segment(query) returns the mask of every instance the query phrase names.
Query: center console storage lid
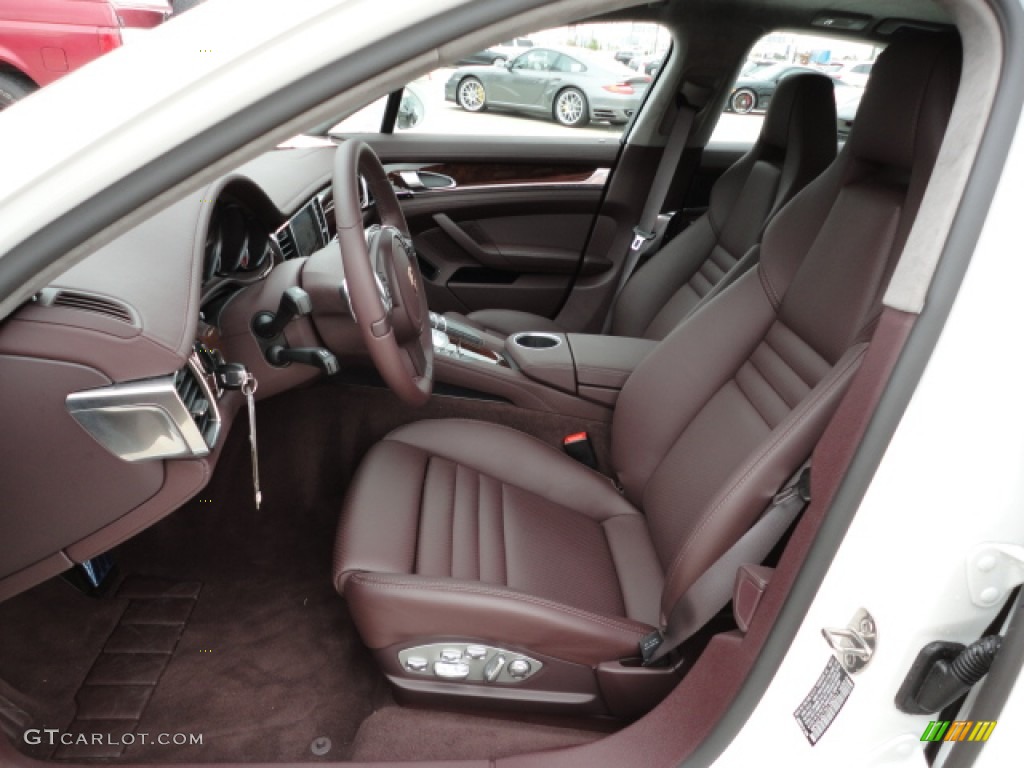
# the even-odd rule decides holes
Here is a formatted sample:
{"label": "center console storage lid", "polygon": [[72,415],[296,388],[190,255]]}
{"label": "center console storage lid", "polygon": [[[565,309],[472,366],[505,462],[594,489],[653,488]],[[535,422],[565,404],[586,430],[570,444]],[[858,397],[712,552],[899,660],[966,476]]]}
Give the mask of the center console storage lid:
{"label": "center console storage lid", "polygon": [[620,390],[630,375],[644,358],[656,347],[658,342],[644,339],[586,334],[567,334],[567,340],[575,363],[576,377],[582,396],[585,387],[598,387],[607,389]]}
{"label": "center console storage lid", "polygon": [[505,354],[518,370],[531,379],[556,389],[605,406],[613,406],[622,387],[637,365],[657,346],[657,342],[643,339],[584,334],[570,334],[539,332],[525,332],[512,335],[505,341]]}

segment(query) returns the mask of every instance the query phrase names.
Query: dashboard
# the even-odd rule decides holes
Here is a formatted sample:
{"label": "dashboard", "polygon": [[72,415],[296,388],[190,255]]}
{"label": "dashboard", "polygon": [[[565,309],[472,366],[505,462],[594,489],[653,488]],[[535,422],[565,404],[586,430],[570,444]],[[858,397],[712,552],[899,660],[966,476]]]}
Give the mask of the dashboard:
{"label": "dashboard", "polygon": [[321,320],[357,343],[358,335],[339,290],[343,275],[335,237],[331,183],[335,146],[271,151],[134,226],[60,276],[0,325],[0,400],[32,403],[32,408],[11,408],[5,418],[6,440],[0,442],[0,461],[31,469],[2,476],[0,530],[19,530],[18,540],[0,552],[0,599],[112,548],[180,506],[205,487],[220,456],[227,432],[245,402],[238,392],[220,388],[212,371],[223,360],[242,364],[259,377],[259,397],[267,397],[318,377],[316,369],[301,365],[271,365],[253,335],[252,318],[261,312],[273,312],[288,286],[300,285],[315,294],[317,315],[291,322],[279,338],[293,349],[323,345],[315,324]]}
{"label": "dashboard", "polygon": [[281,224],[281,213],[266,199],[262,189],[249,180],[235,179],[222,190],[215,200],[204,238],[201,305],[206,318],[215,321],[224,302],[240,289],[264,279],[275,265],[287,260],[307,258],[330,243],[336,233],[333,198],[330,188],[321,189]]}

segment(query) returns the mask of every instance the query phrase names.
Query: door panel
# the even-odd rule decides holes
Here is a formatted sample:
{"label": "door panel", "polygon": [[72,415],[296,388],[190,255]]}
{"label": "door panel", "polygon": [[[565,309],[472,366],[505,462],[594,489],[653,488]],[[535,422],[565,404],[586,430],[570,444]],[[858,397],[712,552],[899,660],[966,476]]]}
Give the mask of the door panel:
{"label": "door panel", "polygon": [[[420,255],[430,307],[437,312],[500,308],[524,311],[557,318],[568,328],[583,331],[599,329],[617,281],[615,265],[625,254],[661,150],[630,146],[606,195],[605,185],[618,153],[618,143],[595,139],[451,137],[401,134],[372,137],[370,142],[390,172]],[[697,215],[706,207],[712,185],[749,147],[729,145],[686,151],[669,208]],[[416,181],[416,171],[452,179],[455,187],[429,187]]]}
{"label": "door panel", "polygon": [[[606,255],[582,254],[598,215],[609,167],[614,163],[618,145],[605,142],[533,139],[525,142],[517,139],[488,140],[466,136],[467,141],[436,137],[405,136],[373,138],[372,144],[383,162],[398,193],[418,251],[431,310],[441,312],[501,308],[532,312],[550,317],[556,315],[579,275],[596,275],[614,266]],[[455,186],[434,186],[419,183],[422,178],[439,185],[438,177],[450,179]]]}

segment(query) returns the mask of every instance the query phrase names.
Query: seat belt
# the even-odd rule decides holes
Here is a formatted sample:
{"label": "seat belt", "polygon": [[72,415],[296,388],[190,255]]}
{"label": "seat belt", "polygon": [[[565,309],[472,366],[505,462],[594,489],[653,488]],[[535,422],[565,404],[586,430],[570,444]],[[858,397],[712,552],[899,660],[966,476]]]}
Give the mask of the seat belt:
{"label": "seat belt", "polygon": [[633,229],[634,236],[626,255],[620,277],[607,314],[602,332],[606,333],[610,326],[615,305],[618,298],[632,274],[644,255],[653,250],[660,244],[661,238],[671,218],[666,216],[659,222],[659,217],[680,162],[692,125],[697,110],[688,102],[684,94],[680,93],[673,125],[638,224]]}
{"label": "seat belt", "polygon": [[810,501],[810,465],[807,461],[787,482],[757,522],[695,581],[674,604],[664,630],[656,630],[639,641],[644,666],[651,666],[666,656],[701,629],[732,599],[736,573],[743,564],[759,564],[765,559]]}

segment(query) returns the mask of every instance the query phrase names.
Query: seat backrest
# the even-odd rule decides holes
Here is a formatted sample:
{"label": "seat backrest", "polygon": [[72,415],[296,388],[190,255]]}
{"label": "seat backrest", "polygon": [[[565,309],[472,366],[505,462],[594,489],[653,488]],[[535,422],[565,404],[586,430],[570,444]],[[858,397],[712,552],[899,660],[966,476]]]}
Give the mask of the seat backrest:
{"label": "seat backrest", "polygon": [[936,158],[956,92],[960,65],[959,44],[954,38],[913,36],[897,39],[880,55],[849,140],[835,162],[776,216],[764,234],[759,263],[670,334],[635,371],[621,393],[613,419],[612,460],[628,498],[646,513],[659,559],[666,570],[663,612],[753,523],[785,480],[810,454],[861,359],[881,307],[881,297],[901,253]]}
{"label": "seat backrest", "polygon": [[721,176],[712,189],[708,211],[666,244],[633,274],[620,294],[613,309],[611,335],[662,339],[717,288],[723,288],[752,263],[741,258],[760,240],[766,221],[835,159],[837,142],[835,105],[832,81],[824,75],[805,73],[782,80],[766,114],[758,140],[750,150]]}

